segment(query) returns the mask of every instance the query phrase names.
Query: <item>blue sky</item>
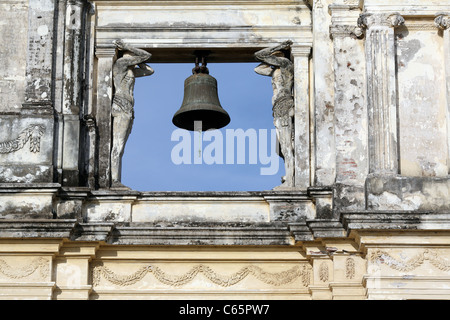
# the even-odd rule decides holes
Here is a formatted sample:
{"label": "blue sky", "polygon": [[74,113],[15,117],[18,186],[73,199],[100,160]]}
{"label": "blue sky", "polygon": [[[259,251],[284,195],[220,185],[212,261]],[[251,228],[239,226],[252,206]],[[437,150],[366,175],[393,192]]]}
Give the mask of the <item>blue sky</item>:
{"label": "blue sky", "polygon": [[[284,164],[280,158],[278,172],[274,175],[261,175],[260,168],[270,166],[261,164],[259,158],[256,164],[250,164],[247,154],[245,164],[220,164],[174,164],[171,157],[173,148],[182,141],[171,141],[173,131],[179,129],[172,124],[172,116],[181,107],[184,91],[184,80],[191,75],[194,64],[149,64],[156,72],[152,76],[136,79],[135,92],[135,118],[132,132],[127,143],[123,159],[122,182],[133,189],[141,191],[254,191],[269,190],[281,183],[280,179],[284,174]],[[268,134],[266,142],[270,148],[270,136],[273,125],[271,97],[272,98],[271,78],[255,74],[254,69],[258,63],[210,63],[208,67],[211,75],[217,79],[218,83],[219,98],[222,106],[229,114],[231,118],[230,125],[220,130],[226,138],[225,129],[256,129],[266,129]],[[203,141],[203,150],[210,142]],[[224,142],[224,160],[226,151]],[[192,146],[192,158],[195,153]],[[189,134],[194,140],[194,133]]]}

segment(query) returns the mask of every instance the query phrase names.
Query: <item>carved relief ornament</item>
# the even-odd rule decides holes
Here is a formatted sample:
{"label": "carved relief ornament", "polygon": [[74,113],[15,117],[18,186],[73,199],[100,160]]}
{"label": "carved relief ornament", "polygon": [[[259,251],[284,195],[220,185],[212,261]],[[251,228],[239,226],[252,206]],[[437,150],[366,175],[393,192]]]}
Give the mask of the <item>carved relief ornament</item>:
{"label": "carved relief ornament", "polygon": [[102,277],[112,284],[119,286],[130,286],[142,280],[147,273],[152,273],[158,281],[166,285],[177,287],[182,286],[194,280],[197,275],[201,273],[210,281],[215,284],[224,287],[232,286],[238,283],[250,275],[269,285],[280,286],[290,283],[296,279],[300,278],[305,287],[309,285],[310,281],[310,273],[311,271],[309,266],[295,266],[288,270],[276,273],[267,272],[257,266],[251,265],[244,267],[235,273],[225,276],[217,273],[206,265],[201,264],[193,267],[183,275],[172,275],[165,272],[159,267],[152,265],[142,267],[138,270],[130,275],[121,275],[114,272],[105,266],[101,265],[95,266],[92,271],[93,286],[99,286]]}
{"label": "carved relief ornament", "polygon": [[35,153],[40,152],[40,143],[41,137],[44,133],[45,127],[41,125],[34,124],[29,126],[25,129],[19,134],[18,138],[8,141],[0,142],[0,154],[12,153],[19,150],[23,148],[28,141],[30,141],[30,152]]}

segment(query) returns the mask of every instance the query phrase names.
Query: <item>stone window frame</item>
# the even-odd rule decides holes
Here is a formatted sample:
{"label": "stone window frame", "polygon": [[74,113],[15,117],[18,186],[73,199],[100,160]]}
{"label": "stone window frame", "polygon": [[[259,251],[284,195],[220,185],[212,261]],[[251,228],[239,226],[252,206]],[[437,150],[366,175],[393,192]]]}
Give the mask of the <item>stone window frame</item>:
{"label": "stone window frame", "polygon": [[[136,27],[131,24],[98,26],[99,17],[116,8],[109,6],[109,1],[97,0],[92,2],[95,9],[90,18],[90,42],[89,47],[90,65],[88,103],[85,109],[88,119],[95,119],[96,129],[89,130],[90,142],[98,140],[98,148],[92,142],[88,147],[93,149],[88,154],[97,155],[95,160],[91,158],[87,162],[96,164],[88,169],[88,181],[101,189],[110,187],[110,160],[111,136],[105,133],[111,132],[110,111],[105,106],[111,105],[113,93],[112,66],[117,56],[117,51],[112,41],[121,39],[137,47],[147,50],[152,53],[152,62],[191,62],[189,53],[195,50],[217,50],[219,62],[250,62],[253,53],[260,49],[276,45],[288,39],[292,40],[294,44],[291,49],[291,58],[294,62],[295,74],[294,94],[295,104],[295,189],[306,191],[311,185],[311,181],[310,92],[310,70],[312,43],[312,24],[285,26],[268,25],[260,27],[258,31],[261,37],[255,37],[253,27],[233,25],[220,27],[160,27],[144,26]],[[214,32],[219,40],[215,41],[204,37],[205,32]],[[310,8],[300,1],[291,5],[299,6],[310,14]],[[235,37],[239,33],[244,39],[242,43],[236,43]],[[280,1],[271,2],[263,0],[263,6],[271,3],[275,8]],[[190,43],[184,43],[182,37],[189,33]],[[197,3],[193,11],[202,10],[202,6]],[[220,6],[234,1],[219,1]],[[176,51],[180,58],[168,55]],[[166,32],[165,38],[160,39],[161,32]],[[255,2],[247,1],[254,6]],[[133,5],[128,1],[128,7]],[[163,60],[164,54],[168,59]]]}

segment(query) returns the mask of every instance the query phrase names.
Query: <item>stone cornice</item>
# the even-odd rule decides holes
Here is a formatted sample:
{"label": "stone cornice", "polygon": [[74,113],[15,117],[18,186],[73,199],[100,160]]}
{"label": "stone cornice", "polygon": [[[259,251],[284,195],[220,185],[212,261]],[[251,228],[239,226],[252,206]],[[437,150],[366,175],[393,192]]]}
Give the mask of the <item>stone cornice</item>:
{"label": "stone cornice", "polygon": [[311,242],[323,239],[346,239],[351,232],[366,231],[384,232],[389,231],[450,231],[450,219],[446,213],[426,212],[394,211],[359,211],[357,212],[342,212],[339,220],[315,219],[297,222],[237,223],[212,223],[204,222],[187,226],[180,225],[169,227],[146,223],[117,223],[109,222],[87,223],[80,223],[75,220],[59,219],[12,220],[0,219],[0,238],[21,239],[44,238],[61,238],[73,241],[101,241],[109,244],[120,245],[240,245],[266,245],[287,246],[297,244],[301,242]]}
{"label": "stone cornice", "polygon": [[64,238],[68,239],[72,238],[75,230],[76,220],[39,219],[21,220],[16,220],[0,219],[0,238],[19,238],[23,239],[32,238],[58,238],[56,239]]}
{"label": "stone cornice", "polygon": [[[144,4],[147,6],[167,6],[171,7],[176,6],[218,6],[229,5],[252,6],[298,6],[307,8],[309,4],[309,0],[299,0],[295,1],[289,0],[194,0],[196,1],[188,0],[180,0],[168,1],[159,0],[155,1],[148,1]],[[124,6],[122,5],[131,6],[142,5],[142,1],[124,0],[88,0],[91,2],[99,5],[106,6]]]}
{"label": "stone cornice", "polygon": [[446,213],[428,212],[398,211],[362,211],[360,212],[346,212],[342,213],[341,218],[342,225],[348,233],[353,230],[372,230],[376,231],[399,230],[450,230],[450,217]]}

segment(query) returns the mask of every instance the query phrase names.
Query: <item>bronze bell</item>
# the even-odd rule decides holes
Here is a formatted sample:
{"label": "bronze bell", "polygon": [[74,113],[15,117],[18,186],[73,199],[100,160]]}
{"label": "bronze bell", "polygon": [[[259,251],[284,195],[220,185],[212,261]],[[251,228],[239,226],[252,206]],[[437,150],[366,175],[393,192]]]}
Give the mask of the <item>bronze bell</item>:
{"label": "bronze bell", "polygon": [[228,114],[222,107],[219,101],[217,86],[217,80],[209,74],[208,68],[206,66],[205,58],[203,55],[202,60],[202,66],[198,66],[200,57],[197,57],[195,67],[193,70],[193,75],[186,79],[184,85],[184,96],[182,105],[173,117],[172,121],[175,126],[192,131],[197,130],[194,126],[194,121],[201,121],[202,125],[202,131],[213,129],[219,129],[226,126],[230,122],[230,118]]}

